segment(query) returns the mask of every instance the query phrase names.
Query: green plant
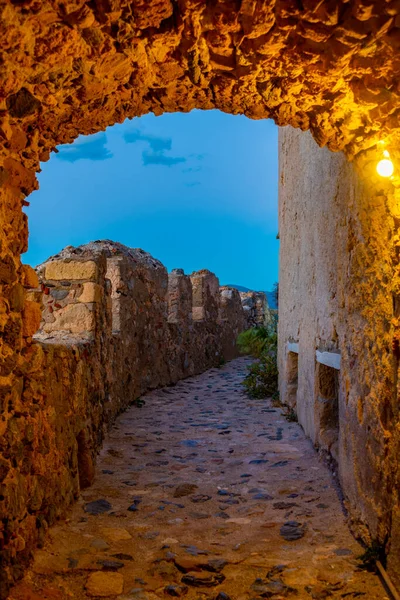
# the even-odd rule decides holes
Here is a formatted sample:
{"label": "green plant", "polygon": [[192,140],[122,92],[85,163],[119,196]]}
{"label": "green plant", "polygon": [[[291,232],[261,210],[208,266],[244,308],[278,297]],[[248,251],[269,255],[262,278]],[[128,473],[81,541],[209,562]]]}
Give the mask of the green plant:
{"label": "green plant", "polygon": [[278,382],[278,372],[276,356],[266,355],[258,362],[252,364],[249,368],[249,373],[245,378],[243,384],[249,396],[253,398],[263,398],[275,396],[277,392]]}
{"label": "green plant", "polygon": [[270,351],[276,351],[277,343],[276,325],[274,324],[270,327],[257,327],[249,329],[239,334],[237,341],[238,347],[243,354],[249,354],[257,358],[259,358]]}
{"label": "green plant", "polygon": [[220,356],[218,360],[217,368],[222,368],[226,363],[226,361],[223,356]]}
{"label": "green plant", "polygon": [[238,337],[237,343],[242,353],[250,354],[259,360],[248,367],[249,373],[245,378],[243,384],[249,396],[253,398],[261,398],[272,397],[273,401],[279,402],[278,383],[277,350],[277,324],[275,320],[270,326],[253,328],[241,333]]}
{"label": "green plant", "polygon": [[298,422],[298,418],[296,412],[292,409],[294,408],[288,408],[284,415],[288,422]]}

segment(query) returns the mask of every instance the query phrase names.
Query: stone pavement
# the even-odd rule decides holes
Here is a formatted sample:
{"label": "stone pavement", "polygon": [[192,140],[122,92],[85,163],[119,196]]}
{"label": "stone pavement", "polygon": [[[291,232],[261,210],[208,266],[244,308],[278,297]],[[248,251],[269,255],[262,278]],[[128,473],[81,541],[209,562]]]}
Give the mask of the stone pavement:
{"label": "stone pavement", "polygon": [[306,599],[345,598],[386,599],[386,594],[376,576],[359,569],[357,557],[364,551],[350,534],[330,472],[321,462],[297,423],[290,422],[268,401],[247,399],[241,384],[250,360],[241,357],[218,369],[147,394],[144,407],[133,406],[118,418],[99,456],[95,484],[83,493],[66,522],[51,528],[44,549],[36,551],[33,567],[10,595],[11,600],[53,600],[107,598],[122,600],[148,600],[184,596],[188,599],[249,600],[259,598],[289,598]]}

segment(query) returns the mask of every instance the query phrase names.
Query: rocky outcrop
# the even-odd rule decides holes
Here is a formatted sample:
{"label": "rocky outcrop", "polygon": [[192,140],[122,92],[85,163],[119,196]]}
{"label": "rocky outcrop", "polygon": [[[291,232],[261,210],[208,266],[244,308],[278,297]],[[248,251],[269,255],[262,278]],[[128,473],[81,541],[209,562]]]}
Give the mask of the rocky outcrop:
{"label": "rocky outcrop", "polygon": [[238,291],[220,286],[217,277],[205,269],[188,276],[178,269],[168,274],[164,266],[146,252],[106,240],[91,243],[77,248],[68,247],[38,267],[36,274],[28,269],[26,285],[34,286],[27,293],[26,306],[34,307],[30,333],[33,339],[20,370],[20,384],[8,389],[6,409],[10,415],[0,446],[1,499],[0,505],[2,553],[3,561],[0,571],[0,598],[6,597],[9,585],[16,578],[35,544],[41,543],[49,525],[62,515],[68,506],[93,479],[96,455],[105,433],[118,414],[148,390],[175,383],[181,379],[201,372],[237,355],[235,340],[238,333],[245,328],[245,320]]}

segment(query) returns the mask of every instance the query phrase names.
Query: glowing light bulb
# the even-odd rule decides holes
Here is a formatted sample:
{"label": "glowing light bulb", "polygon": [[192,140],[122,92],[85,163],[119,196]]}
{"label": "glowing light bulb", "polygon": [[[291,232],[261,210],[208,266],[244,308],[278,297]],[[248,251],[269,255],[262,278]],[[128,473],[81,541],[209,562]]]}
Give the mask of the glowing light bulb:
{"label": "glowing light bulb", "polygon": [[384,158],[378,162],[376,169],[378,174],[381,176],[386,178],[392,176],[392,175],[394,171],[394,166],[390,158]]}

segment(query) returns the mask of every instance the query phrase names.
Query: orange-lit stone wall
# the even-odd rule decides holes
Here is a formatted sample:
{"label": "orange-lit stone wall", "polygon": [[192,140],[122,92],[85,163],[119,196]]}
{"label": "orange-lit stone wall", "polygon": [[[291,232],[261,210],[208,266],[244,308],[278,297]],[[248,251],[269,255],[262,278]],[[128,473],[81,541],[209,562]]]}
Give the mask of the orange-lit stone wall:
{"label": "orange-lit stone wall", "polygon": [[[309,134],[301,134],[290,127],[280,130],[280,194],[279,203],[280,223],[279,358],[281,399],[295,408],[300,423],[315,444],[332,455],[336,462],[353,530],[368,543],[375,541],[389,552],[388,564],[392,577],[400,583],[398,533],[400,525],[399,481],[400,427],[398,386],[400,305],[399,300],[399,197],[393,184],[372,174],[368,162],[358,164],[358,170],[342,156],[320,149]],[[328,411],[336,395],[337,409]]]}
{"label": "orange-lit stone wall", "polygon": [[38,275],[28,267],[26,285],[35,286],[27,290],[27,305],[34,306],[32,332],[41,324],[18,366],[13,385],[8,387],[2,399],[2,434],[0,442],[0,534],[2,562],[0,568],[0,598],[5,598],[10,584],[19,577],[35,545],[42,543],[47,529],[78,495],[81,488],[90,485],[94,475],[96,455],[104,435],[117,414],[147,391],[158,386],[174,384],[181,379],[201,372],[237,355],[235,342],[237,334],[244,329],[245,321],[239,293],[232,288],[219,288],[218,278],[207,270],[191,274],[199,289],[208,290],[208,280],[212,280],[214,291],[197,298],[196,308],[205,318],[192,321],[192,279],[177,270],[168,275],[164,266],[144,251],[105,241],[76,248],[69,247],[39,267]]}
{"label": "orange-lit stone wall", "polygon": [[[311,132],[317,142],[362,164],[384,139],[395,157],[399,141],[400,5],[397,0],[357,0],[330,2],[279,0],[137,0],[65,0],[0,0],[0,396],[1,402],[0,447],[6,462],[0,469],[0,480],[7,476],[11,459],[23,470],[24,456],[31,451],[21,445],[19,429],[30,432],[28,425],[42,406],[57,414],[44,389],[54,379],[63,389],[82,377],[81,352],[93,352],[96,366],[98,349],[90,341],[81,341],[77,351],[43,349],[31,340],[40,325],[41,311],[32,291],[34,275],[20,263],[20,254],[27,250],[28,224],[23,210],[29,194],[37,187],[36,173],[58,144],[70,142],[79,134],[95,133],[114,123],[143,114],[215,108],[255,119],[272,117],[278,125],[289,125]],[[337,336],[340,341],[345,372],[341,386],[349,400],[349,423],[354,435],[343,439],[341,478],[355,516],[370,521],[371,531],[383,540],[393,516],[393,530],[400,531],[392,494],[399,472],[390,456],[396,456],[397,398],[397,340],[392,335],[398,319],[398,252],[395,232],[400,218],[389,195],[359,181],[343,158],[331,157],[324,151],[322,164],[338,161],[343,180],[338,176],[338,197],[332,188],[331,199],[338,203],[333,223],[344,223],[346,241],[341,239],[337,273],[350,283],[345,308],[330,298],[328,305],[338,312]],[[18,563],[24,544],[3,510],[5,503],[15,502],[19,492],[25,506],[31,479],[47,472],[45,463],[33,474],[16,475],[14,484],[18,494],[0,502],[5,564]],[[91,285],[84,290],[76,283],[76,295],[54,313],[46,306],[48,330],[60,319],[65,325],[74,310],[85,320],[104,302],[79,302],[80,294],[95,293]],[[60,368],[46,367],[49,354],[67,352],[68,375],[64,380]],[[94,373],[104,381],[104,393],[99,402],[109,406],[108,373],[93,365]],[[298,232],[306,244],[312,237],[312,220]],[[287,211],[295,230],[301,215]],[[376,492],[368,500],[365,491],[369,481]],[[310,414],[302,420],[311,432],[313,418]],[[342,327],[350,318],[350,333],[345,339]],[[38,401],[20,401],[29,392]],[[89,445],[83,434],[79,438],[82,449]],[[359,457],[354,449],[363,447],[365,456]],[[294,246],[287,248],[294,262]],[[386,197],[391,207],[383,211]],[[378,457],[383,447],[387,458]],[[184,337],[186,324],[179,332]],[[358,397],[371,399],[366,404]],[[356,418],[362,423],[356,430]]]}

